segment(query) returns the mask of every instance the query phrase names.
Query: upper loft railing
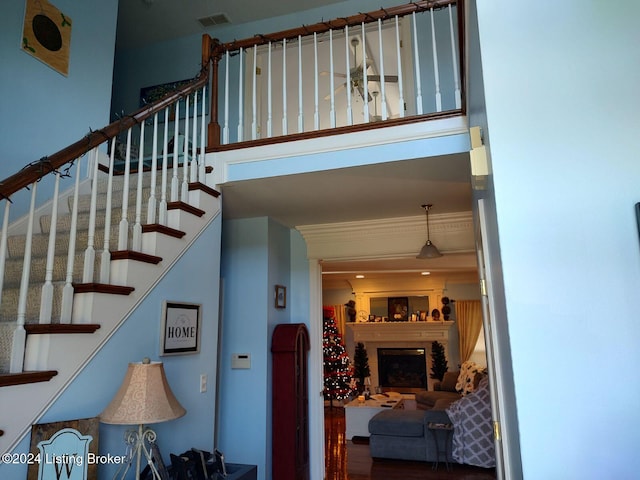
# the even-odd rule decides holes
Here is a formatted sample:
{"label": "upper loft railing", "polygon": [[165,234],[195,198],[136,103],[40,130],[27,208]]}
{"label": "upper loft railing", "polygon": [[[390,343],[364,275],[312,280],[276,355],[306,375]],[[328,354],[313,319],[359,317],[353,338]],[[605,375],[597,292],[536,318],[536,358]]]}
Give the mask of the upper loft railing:
{"label": "upper loft railing", "polygon": [[440,116],[464,114],[464,81],[463,0],[458,0],[421,1],[318,23],[222,44],[212,39],[212,91],[210,121],[208,128],[208,149],[217,151],[420,121]]}

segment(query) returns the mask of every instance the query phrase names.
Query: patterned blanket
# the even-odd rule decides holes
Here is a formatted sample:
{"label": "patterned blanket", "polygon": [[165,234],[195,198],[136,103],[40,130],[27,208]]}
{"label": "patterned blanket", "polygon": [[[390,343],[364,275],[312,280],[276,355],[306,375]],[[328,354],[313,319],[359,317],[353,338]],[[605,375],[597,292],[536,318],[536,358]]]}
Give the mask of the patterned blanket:
{"label": "patterned blanket", "polygon": [[452,442],[452,455],[455,462],[489,468],[495,466],[495,457],[489,387],[486,376],[480,383],[475,391],[452,403],[446,411],[454,426],[454,430]]}

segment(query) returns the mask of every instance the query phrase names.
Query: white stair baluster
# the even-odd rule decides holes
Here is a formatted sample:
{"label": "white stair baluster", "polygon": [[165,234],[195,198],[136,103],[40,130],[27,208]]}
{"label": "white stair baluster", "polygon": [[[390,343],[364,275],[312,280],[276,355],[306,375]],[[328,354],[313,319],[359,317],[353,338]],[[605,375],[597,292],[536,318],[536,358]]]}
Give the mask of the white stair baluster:
{"label": "white stair baluster", "polygon": [[141,251],[142,247],[142,189],[144,165],[144,152],[145,130],[145,120],[140,125],[140,135],[139,150],[137,174],[136,202],[135,213],[135,219],[132,234],[132,251]]}
{"label": "white stair baluster", "polygon": [[272,42],[268,42],[268,47],[267,75],[267,138],[271,138],[273,133],[272,130]]}
{"label": "white stair baluster", "polygon": [[5,272],[5,263],[7,252],[7,245],[8,229],[10,209],[11,202],[7,199],[5,199],[4,218],[3,216],[2,233],[0,239],[0,306],[1,304],[2,296]]}
{"label": "white stair baluster", "polygon": [[70,236],[69,240],[65,284],[63,290],[60,321],[61,324],[67,324],[71,323],[74,290],[73,283],[73,278],[74,260],[76,244],[77,230],[78,204],[79,190],[79,182],[81,174],[80,169],[80,159],[77,159],[76,173],[71,217]]}
{"label": "white stair baluster", "polygon": [[156,190],[157,177],[158,137],[158,115],[157,111],[154,115],[153,125],[152,146],[152,155],[150,187],[150,194],[148,199],[147,214],[147,224],[156,224],[156,211],[157,207]]}
{"label": "white stair baluster", "polygon": [[200,149],[200,154],[198,164],[198,181],[205,184],[205,155],[206,141],[205,143],[206,135],[206,86],[204,86],[202,90],[202,99],[201,122]]}
{"label": "white stair baluster", "polygon": [[458,70],[456,42],[456,37],[454,29],[452,14],[452,7],[449,3],[448,8],[449,20],[450,36],[454,82],[454,89],[455,103],[456,109],[461,109],[461,98],[460,83],[458,75]]}
{"label": "white stair baluster", "polygon": [[[228,49],[225,53],[225,82],[224,87],[225,91],[224,102],[224,118],[222,136],[222,144],[229,144],[229,83],[230,55]],[[204,100],[203,103],[204,106]]]}
{"label": "white stair baluster", "polygon": [[243,72],[243,64],[245,60],[243,54],[245,49],[241,48],[239,52],[239,59],[238,92],[238,117],[237,140],[238,142],[242,142],[244,138],[244,92],[243,87],[244,83]]}
{"label": "white stair baluster", "polygon": [[351,47],[350,49],[349,29],[348,24],[345,28],[345,43],[346,73],[346,78],[345,85],[346,83],[347,109],[347,125],[353,125],[353,119],[352,98],[351,79],[350,75],[351,71],[350,59],[350,55]]}
{"label": "white stair baluster", "polygon": [[434,17],[434,12],[432,7],[430,13],[431,34],[432,40],[433,64],[434,71],[435,91],[436,112],[442,112],[442,104],[440,86],[440,82],[438,60],[437,45],[435,32]]}
{"label": "white stair baluster", "polygon": [[335,98],[335,89],[334,82],[335,84],[334,73],[334,65],[333,42],[333,31],[331,28],[329,31],[329,50],[330,72],[330,127],[335,129],[336,125]]}
{"label": "white stair baluster", "polygon": [[192,136],[191,149],[190,174],[189,181],[194,183],[197,179],[197,159],[198,143],[197,139],[198,127],[198,92],[197,90],[192,94],[194,95],[193,106],[193,119]]}
{"label": "white stair baluster", "polygon": [[252,114],[251,135],[251,139],[254,140],[258,138],[257,123],[257,57],[257,46],[253,46],[253,57],[252,80]]}
{"label": "white stair baluster", "polygon": [[169,132],[168,128],[169,118],[169,107],[166,107],[164,111],[164,127],[163,142],[162,165],[161,196],[159,206],[159,223],[166,226],[167,220],[167,190],[168,168],[168,136]]}
{"label": "white stair baluster", "polygon": [[416,19],[415,12],[412,12],[413,28],[414,52],[415,77],[416,85],[416,104],[417,114],[419,115],[423,114],[422,94],[421,87],[421,77],[419,55],[417,32]]}
{"label": "white stair baluster", "polygon": [[302,36],[298,34],[298,133],[304,132],[304,117],[303,108],[304,104],[303,99],[303,90],[302,67]]}
{"label": "white stair baluster", "polygon": [[93,282],[94,277],[95,255],[95,246],[94,248],[96,218],[98,167],[98,152],[96,147],[89,153],[89,166],[92,170],[92,185],[91,190],[90,213],[88,232],[87,247],[85,250],[82,282],[85,283]]}
{"label": "white stair baluster", "polygon": [[367,72],[368,68],[367,64],[366,41],[365,23],[363,21],[361,25],[362,33],[362,62],[363,84],[362,86],[363,90],[363,110],[364,120],[366,124],[370,121],[369,108],[369,104],[368,81]]}
{"label": "white stair baluster", "polygon": [[179,145],[179,120],[180,100],[177,100],[174,105],[174,125],[173,148],[173,163],[172,176],[170,202],[174,202],[178,201],[179,195]]}
{"label": "white stair baluster", "polygon": [[31,263],[33,228],[35,205],[37,186],[37,181],[30,186],[32,188],[27,230],[25,242],[25,249],[19,294],[17,314],[17,324],[14,332],[10,365],[10,373],[17,373],[22,372],[24,364],[24,356],[26,344],[26,332],[24,328],[26,317],[27,298]]}
{"label": "white stair baluster", "polygon": [[286,39],[283,39],[282,44],[283,53],[282,60],[283,65],[282,68],[282,77],[283,81],[282,88],[282,106],[283,110],[282,125],[282,135],[288,135],[287,104],[287,84],[286,51]]}
{"label": "white stair baluster", "polygon": [[59,197],[60,172],[55,171],[54,191],[52,201],[51,223],[48,240],[47,256],[45,270],[45,280],[42,287],[39,320],[39,324],[46,324],[51,323],[54,288],[52,283],[54,266],[57,225],[57,220]]}
{"label": "white stair baluster", "polygon": [[106,196],[105,221],[104,230],[103,248],[101,253],[100,270],[100,283],[108,284],[110,280],[110,263],[111,259],[110,250],[110,242],[112,203],[113,176],[114,170],[115,153],[116,145],[116,137],[112,139],[107,183]]}
{"label": "white stair baluster", "polygon": [[319,83],[318,74],[318,54],[317,35],[315,31],[313,35],[314,43],[314,130],[318,130],[320,128],[319,107],[319,88],[318,81]]}
{"label": "white stair baluster", "polygon": [[189,126],[190,104],[190,99],[188,94],[185,99],[185,129],[183,147],[183,158],[182,179],[180,201],[188,203],[188,183],[189,173],[188,169],[189,163],[188,156],[189,158]]}
{"label": "white stair baluster", "polygon": [[380,83],[381,91],[380,89],[381,103],[381,120],[387,120],[388,116],[387,108],[386,95],[386,83],[384,79],[385,78],[384,59],[383,38],[382,33],[382,20],[378,19],[379,48],[380,64]]}
{"label": "white stair baluster", "polygon": [[397,15],[395,17],[396,45],[397,68],[398,72],[398,87],[399,91],[398,108],[400,118],[404,118],[405,114],[405,109],[403,93],[403,74],[401,58],[401,45],[399,25],[399,19]]}
{"label": "white stair baluster", "polygon": [[123,182],[123,186],[121,214],[121,219],[119,225],[118,250],[121,251],[128,249],[128,239],[129,231],[128,212],[129,190],[130,172],[131,150],[131,144],[132,128],[129,128],[127,132],[127,141],[125,159],[125,168]]}

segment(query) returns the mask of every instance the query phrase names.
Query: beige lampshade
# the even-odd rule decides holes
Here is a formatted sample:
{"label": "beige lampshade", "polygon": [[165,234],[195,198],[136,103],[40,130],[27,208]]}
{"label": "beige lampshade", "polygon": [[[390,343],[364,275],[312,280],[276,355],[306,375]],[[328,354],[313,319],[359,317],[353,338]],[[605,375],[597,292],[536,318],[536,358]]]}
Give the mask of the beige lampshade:
{"label": "beige lampshade", "polygon": [[104,423],[132,425],[137,424],[152,424],[172,420],[185,415],[186,411],[180,404],[171,390],[166,378],[162,362],[150,362],[146,359],[141,363],[129,363],[127,372],[119,390],[108,406],[100,415],[100,421]]}

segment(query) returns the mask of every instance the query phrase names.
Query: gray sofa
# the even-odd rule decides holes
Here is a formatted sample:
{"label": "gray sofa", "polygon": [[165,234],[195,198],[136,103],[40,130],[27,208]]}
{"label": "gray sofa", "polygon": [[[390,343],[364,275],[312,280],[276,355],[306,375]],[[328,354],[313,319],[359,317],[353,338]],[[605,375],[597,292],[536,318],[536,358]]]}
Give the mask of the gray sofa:
{"label": "gray sofa", "polygon": [[438,458],[438,450],[442,452],[447,451],[447,461],[452,462],[451,452],[452,448],[451,443],[452,435],[443,430],[436,430],[435,433],[438,440],[438,448],[436,446],[433,434],[427,427],[430,422],[443,424],[451,422],[445,410],[412,410],[395,409],[384,411],[377,414],[369,421],[369,430],[370,434],[369,443],[371,458],[381,458],[435,462],[446,460],[443,452]]}
{"label": "gray sofa", "polygon": [[[368,425],[370,435],[369,442],[371,457],[376,458],[382,458],[436,462],[445,460],[444,452],[447,451],[447,461],[454,462],[452,455],[452,444],[453,432],[439,429],[434,431],[429,430],[428,423],[445,424],[453,424],[446,411],[451,404],[464,397],[456,391],[456,385],[460,372],[446,372],[442,382],[435,383],[435,391],[423,391],[415,394],[417,410],[396,409],[383,411],[371,418]],[[485,375],[474,373],[474,377],[469,379],[469,389],[474,390]],[[434,438],[434,432],[438,442],[437,447]]]}

